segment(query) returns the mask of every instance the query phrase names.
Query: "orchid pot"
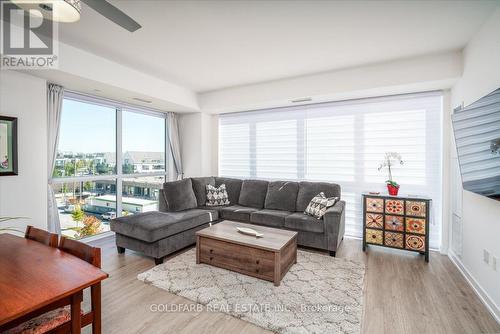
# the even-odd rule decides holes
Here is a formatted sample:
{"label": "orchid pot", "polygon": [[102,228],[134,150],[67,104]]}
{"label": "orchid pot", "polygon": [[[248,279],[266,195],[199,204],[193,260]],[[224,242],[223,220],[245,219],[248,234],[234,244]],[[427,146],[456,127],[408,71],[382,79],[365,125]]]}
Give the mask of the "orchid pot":
{"label": "orchid pot", "polygon": [[397,196],[400,186],[397,182],[393,181],[392,168],[398,163],[402,166],[404,163],[400,154],[396,152],[387,152],[385,155],[384,161],[381,163],[378,169],[379,171],[387,167],[389,179],[386,182],[387,187],[389,195],[393,196]]}
{"label": "orchid pot", "polygon": [[387,182],[387,187],[389,195],[393,196],[397,196],[399,191],[400,185],[394,182],[390,183],[391,182]]}

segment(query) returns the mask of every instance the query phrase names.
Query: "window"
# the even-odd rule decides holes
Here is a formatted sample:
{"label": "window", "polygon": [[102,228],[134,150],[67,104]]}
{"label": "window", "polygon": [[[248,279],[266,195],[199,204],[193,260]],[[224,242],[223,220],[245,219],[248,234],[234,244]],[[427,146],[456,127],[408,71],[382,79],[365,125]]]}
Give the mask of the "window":
{"label": "window", "polygon": [[123,210],[127,212],[127,213],[132,211],[141,212],[153,211],[158,210],[159,191],[162,187],[165,180],[165,176],[143,176],[139,177],[123,178]]}
{"label": "window", "polygon": [[53,177],[62,177],[112,174],[116,174],[116,108],[88,103],[76,100],[63,99],[63,110],[61,118],[58,149]]}
{"label": "window", "polygon": [[225,119],[224,131],[220,133],[220,151],[225,153],[220,158],[219,169],[220,167],[219,174],[231,177],[251,177],[250,154],[251,156],[250,147],[250,125],[244,121],[240,124],[232,124],[231,119]]}
{"label": "window", "polygon": [[127,110],[123,110],[122,114],[123,120],[122,122],[123,126],[122,140],[123,142],[122,155],[123,166],[122,167],[123,174],[131,174],[149,172],[165,172],[165,120],[156,116]]}
{"label": "window", "polygon": [[116,217],[158,209],[158,191],[167,178],[166,151],[166,114],[154,111],[134,108],[117,103],[67,92],[63,102],[57,157],[52,181],[54,185],[63,235],[75,238],[82,238],[109,230],[109,221]]}
{"label": "window", "polygon": [[273,178],[293,178],[297,173],[297,167],[295,163],[297,159],[297,120],[274,120],[259,122],[256,125],[256,138],[255,147],[256,177]]}
{"label": "window", "polygon": [[73,181],[57,183],[54,186],[55,197],[58,204],[61,227],[63,235],[78,239],[104,232],[109,231],[109,220],[116,216],[116,178],[96,181]]}
{"label": "window", "polygon": [[442,120],[442,97],[438,92],[318,104],[221,115],[219,134],[219,175],[246,178],[305,180],[335,182],[342,186],[342,199],[346,201],[346,235],[362,237],[362,210],[361,193],[368,191],[386,192],[384,181],[388,178],[385,172],[379,172],[378,167],[386,152],[395,151],[401,153],[405,164],[394,169],[394,179],[400,183],[402,194],[430,196],[433,200],[433,220],[431,224],[430,247],[439,248],[441,237],[441,176],[442,146],[441,142]]}

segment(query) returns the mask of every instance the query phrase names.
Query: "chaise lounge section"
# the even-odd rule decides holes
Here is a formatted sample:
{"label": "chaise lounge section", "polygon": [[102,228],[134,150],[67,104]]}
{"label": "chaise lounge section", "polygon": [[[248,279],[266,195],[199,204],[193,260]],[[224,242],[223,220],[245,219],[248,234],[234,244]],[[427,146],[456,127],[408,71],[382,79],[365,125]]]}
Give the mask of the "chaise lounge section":
{"label": "chaise lounge section", "polygon": [[[116,234],[116,244],[119,253],[129,249],[141,252],[154,258],[156,264],[160,264],[167,255],[195,243],[195,232],[221,220],[228,220],[295,231],[298,232],[298,245],[329,251],[330,256],[334,256],[343,238],[345,229],[345,201],[339,200],[333,207],[329,208],[320,220],[303,213],[312,198],[322,192],[328,197],[341,197],[341,190],[338,184],[322,182],[308,182],[249,180],[219,177],[198,177],[165,183],[159,195],[159,211],[143,213],[114,219],[111,223],[111,228]],[[206,188],[208,184],[218,187],[225,184],[230,204],[226,206],[206,206]]]}

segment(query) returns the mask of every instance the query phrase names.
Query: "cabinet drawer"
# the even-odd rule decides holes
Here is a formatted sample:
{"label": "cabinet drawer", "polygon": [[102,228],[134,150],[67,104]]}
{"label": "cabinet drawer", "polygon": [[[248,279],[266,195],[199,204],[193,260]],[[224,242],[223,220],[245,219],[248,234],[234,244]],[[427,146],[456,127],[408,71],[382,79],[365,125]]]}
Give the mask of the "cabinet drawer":
{"label": "cabinet drawer", "polygon": [[426,220],[422,218],[420,218],[406,217],[406,232],[410,233],[423,234],[425,235],[426,231]]}
{"label": "cabinet drawer", "polygon": [[366,232],[366,241],[367,243],[383,245],[383,232],[382,230],[378,230],[370,229],[367,228],[365,234]]}
{"label": "cabinet drawer", "polygon": [[384,211],[384,200],[380,198],[371,198],[367,197],[366,200],[366,212],[383,213]]}
{"label": "cabinet drawer", "polygon": [[384,239],[384,244],[387,246],[399,248],[404,248],[404,237],[402,233],[390,232],[385,232]]}
{"label": "cabinet drawer", "polygon": [[403,232],[404,230],[404,218],[401,216],[386,215],[385,218],[385,229],[393,231],[398,231]]}
{"label": "cabinet drawer", "polygon": [[404,213],[404,201],[402,200],[386,200],[385,207],[385,213],[388,214],[392,214],[403,215]]}
{"label": "cabinet drawer", "polygon": [[424,201],[406,201],[406,215],[410,216],[421,217],[426,217],[426,202]]}
{"label": "cabinet drawer", "polygon": [[226,242],[202,237],[199,242],[200,248],[200,261],[203,263],[208,263],[215,266],[247,274],[265,279],[273,279],[274,271],[274,253],[269,251],[233,244]]}
{"label": "cabinet drawer", "polygon": [[366,227],[373,228],[383,228],[383,221],[384,219],[382,214],[367,213],[366,216]]}
{"label": "cabinet drawer", "polygon": [[411,250],[420,251],[424,251],[425,249],[425,236],[412,235],[408,234],[406,236],[405,248]]}

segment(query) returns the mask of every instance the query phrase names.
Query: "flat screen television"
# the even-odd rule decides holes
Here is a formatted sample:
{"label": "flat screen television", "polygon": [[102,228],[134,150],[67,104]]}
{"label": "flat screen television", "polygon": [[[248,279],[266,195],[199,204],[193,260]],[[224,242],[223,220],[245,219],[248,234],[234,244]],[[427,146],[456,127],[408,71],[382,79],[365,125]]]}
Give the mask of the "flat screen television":
{"label": "flat screen television", "polygon": [[477,101],[465,107],[454,112],[452,119],[463,185],[464,189],[479,194],[495,199],[500,201],[500,88],[483,97]]}

